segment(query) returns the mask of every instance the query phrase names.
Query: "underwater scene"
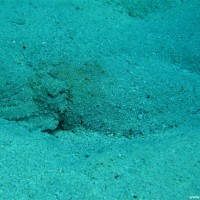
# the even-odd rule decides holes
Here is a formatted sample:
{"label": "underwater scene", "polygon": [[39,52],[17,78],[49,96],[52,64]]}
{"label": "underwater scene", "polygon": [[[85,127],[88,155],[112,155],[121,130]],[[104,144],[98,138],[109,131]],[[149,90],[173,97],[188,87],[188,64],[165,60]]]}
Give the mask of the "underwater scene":
{"label": "underwater scene", "polygon": [[171,200],[200,199],[200,0],[194,0],[8,0],[0,0],[0,200]]}

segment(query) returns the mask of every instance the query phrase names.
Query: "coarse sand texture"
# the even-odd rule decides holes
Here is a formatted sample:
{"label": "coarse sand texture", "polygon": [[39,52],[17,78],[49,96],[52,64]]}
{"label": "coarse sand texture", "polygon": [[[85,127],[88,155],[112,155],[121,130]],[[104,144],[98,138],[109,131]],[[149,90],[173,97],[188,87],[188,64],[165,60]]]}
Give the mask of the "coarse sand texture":
{"label": "coarse sand texture", "polygon": [[0,0],[0,199],[7,200],[129,200],[137,199],[144,200],[200,199],[200,64],[200,0],[58,0],[28,0]]}

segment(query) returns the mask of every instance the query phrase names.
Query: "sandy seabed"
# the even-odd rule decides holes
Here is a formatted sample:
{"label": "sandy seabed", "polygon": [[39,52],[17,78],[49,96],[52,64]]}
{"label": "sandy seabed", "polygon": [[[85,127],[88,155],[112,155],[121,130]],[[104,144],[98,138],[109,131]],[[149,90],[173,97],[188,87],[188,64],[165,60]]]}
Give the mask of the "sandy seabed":
{"label": "sandy seabed", "polygon": [[143,200],[200,199],[200,65],[200,38],[199,34],[200,26],[200,4],[198,0],[188,0],[183,1],[173,0],[142,1],[120,0],[108,1],[82,0],[38,1],[0,0],[0,141],[0,200],[40,200],[45,199],[54,200],[74,200],[78,199],[89,200],[128,200],[134,199]]}

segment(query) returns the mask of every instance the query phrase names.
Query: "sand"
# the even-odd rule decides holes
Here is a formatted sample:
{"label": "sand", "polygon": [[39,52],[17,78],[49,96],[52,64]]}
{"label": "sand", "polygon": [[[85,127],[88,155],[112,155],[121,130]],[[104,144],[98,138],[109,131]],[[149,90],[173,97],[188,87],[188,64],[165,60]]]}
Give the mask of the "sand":
{"label": "sand", "polygon": [[138,1],[125,0],[103,1],[88,0],[32,1],[11,0],[7,1],[0,0],[0,116],[0,199],[26,200],[31,199],[74,200],[78,199],[91,200],[159,199],[200,199],[200,193],[200,87],[200,42],[199,31],[200,5],[198,0]]}

